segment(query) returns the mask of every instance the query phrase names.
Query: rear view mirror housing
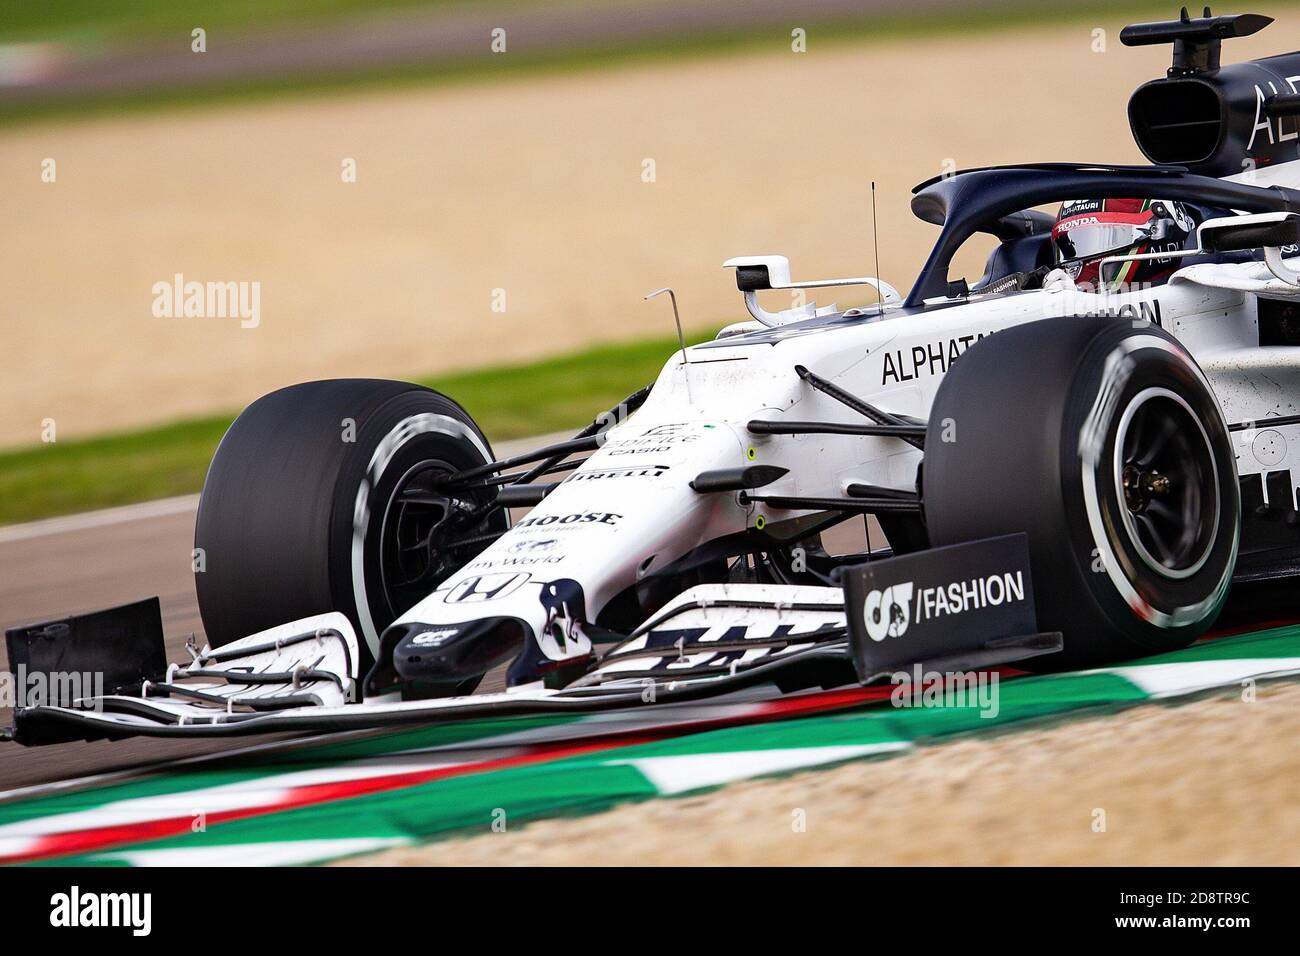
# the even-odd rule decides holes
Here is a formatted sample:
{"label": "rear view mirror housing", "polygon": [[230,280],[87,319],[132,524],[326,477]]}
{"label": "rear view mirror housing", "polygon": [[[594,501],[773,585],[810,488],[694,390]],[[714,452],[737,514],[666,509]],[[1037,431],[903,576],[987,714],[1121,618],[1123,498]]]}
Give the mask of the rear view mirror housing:
{"label": "rear view mirror housing", "polygon": [[1200,226],[1198,233],[1201,250],[1212,253],[1221,252],[1248,251],[1263,248],[1281,248],[1300,244],[1300,214],[1280,212],[1246,216],[1237,216],[1208,220]]}

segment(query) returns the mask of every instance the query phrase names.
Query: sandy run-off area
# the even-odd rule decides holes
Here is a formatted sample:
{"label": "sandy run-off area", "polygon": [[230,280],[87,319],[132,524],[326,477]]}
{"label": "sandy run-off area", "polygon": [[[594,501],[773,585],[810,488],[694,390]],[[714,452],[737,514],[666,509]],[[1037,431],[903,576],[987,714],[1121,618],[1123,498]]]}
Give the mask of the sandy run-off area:
{"label": "sandy run-off area", "polygon": [[735,784],[702,795],[628,805],[592,817],[543,821],[510,830],[411,847],[350,861],[370,865],[798,865],[1297,865],[1300,861],[1300,805],[1295,798],[1300,772],[1300,685],[1262,685],[1249,703],[1237,692],[1176,705],[1144,705],[1115,715],[1058,724],[1052,728],[975,737],[920,749],[900,758],[850,763],[834,769]]}
{"label": "sandy run-off area", "polygon": [[[1137,161],[1123,111],[1128,93],[1168,65],[1168,49],[1122,49],[1116,22],[1107,22],[1107,52],[1094,52],[1093,24],[876,44],[824,42],[813,29],[805,53],[790,52],[788,35],[776,33],[770,50],[472,84],[402,88],[22,126],[0,131],[0,328],[0,447],[36,443],[52,417],[59,439],[238,407],[266,390],[313,377],[369,375],[399,377],[520,360],[608,341],[672,332],[667,304],[640,299],[651,288],[675,285],[687,323],[703,326],[743,316],[740,299],[720,262],[733,254],[781,252],[790,256],[797,279],[873,272],[869,181],[877,179],[883,275],[905,289],[935,232],[910,217],[909,186],[953,166],[1040,160]],[[259,284],[256,324],[238,315],[156,316],[156,283],[172,284],[178,274],[187,282]],[[1277,51],[1286,30],[1276,29],[1230,46],[1231,59]],[[356,182],[343,181],[347,161],[355,161]]]}

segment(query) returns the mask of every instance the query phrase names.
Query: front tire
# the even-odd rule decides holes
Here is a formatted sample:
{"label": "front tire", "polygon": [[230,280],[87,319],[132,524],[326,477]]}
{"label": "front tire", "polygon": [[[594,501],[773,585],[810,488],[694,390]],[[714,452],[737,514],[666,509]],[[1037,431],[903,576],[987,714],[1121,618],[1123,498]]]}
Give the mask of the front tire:
{"label": "front tire", "polygon": [[483,540],[443,547],[461,540],[489,537],[508,528],[508,513],[501,508],[475,515],[494,495],[482,490],[448,499],[437,487],[438,477],[493,460],[490,446],[469,415],[451,399],[415,384],[350,378],[305,383],[270,393],[247,407],[224,436],[211,463],[201,495],[195,530],[197,597],[208,640],[214,647],[295,619],[329,611],[343,611],[355,627],[367,668],[385,627],[488,544]]}
{"label": "front tire", "polygon": [[1022,531],[1028,534],[1039,628],[1064,632],[1064,651],[1042,661],[1045,668],[1078,667],[1182,648],[1209,629],[1225,601],[1236,561],[1240,520],[1235,465],[1221,410],[1202,372],[1179,342],[1159,327],[1112,319],[1074,318],[1035,322],[996,333],[966,352],[942,381],[929,421],[922,482],[928,535],[934,547]]}

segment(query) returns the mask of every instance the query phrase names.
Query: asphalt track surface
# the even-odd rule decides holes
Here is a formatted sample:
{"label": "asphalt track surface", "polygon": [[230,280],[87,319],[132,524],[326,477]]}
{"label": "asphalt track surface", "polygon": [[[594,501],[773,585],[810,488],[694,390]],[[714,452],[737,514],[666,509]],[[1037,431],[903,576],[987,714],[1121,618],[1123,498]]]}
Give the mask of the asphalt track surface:
{"label": "asphalt track surface", "polygon": [[[191,633],[204,637],[190,565],[197,495],[0,528],[0,629],[115,606],[155,596],[160,598],[169,661],[184,659],[183,646]],[[132,770],[152,764],[286,739],[288,734],[232,740],[168,740],[143,738],[29,748],[0,742],[0,791],[94,774]],[[500,456],[516,455],[546,442],[568,438],[568,434],[500,443],[492,449]],[[500,675],[488,675],[482,691],[500,690],[503,685]],[[11,709],[0,709],[0,727],[11,724]],[[7,653],[0,647],[0,672],[8,666]]]}

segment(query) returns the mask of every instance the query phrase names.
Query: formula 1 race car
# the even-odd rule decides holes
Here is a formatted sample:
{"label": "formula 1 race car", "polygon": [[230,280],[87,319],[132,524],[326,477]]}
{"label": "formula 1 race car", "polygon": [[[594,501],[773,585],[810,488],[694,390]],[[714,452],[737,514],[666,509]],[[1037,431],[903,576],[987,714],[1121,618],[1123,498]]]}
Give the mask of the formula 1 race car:
{"label": "formula 1 race car", "polygon": [[[414,384],[363,380],[316,381],[276,391],[247,407],[222,440],[205,481],[195,529],[197,593],[208,643],[182,664],[165,664],[156,601],[10,631],[10,666],[104,672],[107,693],[34,703],[17,711],[15,738],[26,743],[135,734],[216,735],[302,728],[331,729],[479,715],[640,706],[764,688],[776,693],[870,681],[905,665],[1070,669],[1180,648],[1209,630],[1234,585],[1300,575],[1300,525],[1294,473],[1300,450],[1300,52],[1222,67],[1222,40],[1256,33],[1272,21],[1254,15],[1189,17],[1125,28],[1125,45],[1173,43],[1169,74],[1139,87],[1127,107],[1133,135],[1152,166],[1039,164],[966,170],[918,185],[911,209],[940,235],[907,296],[877,277],[795,282],[782,255],[730,259],[750,317],[671,357],[658,378],[569,440],[498,461],[470,415],[450,398]],[[873,287],[879,303],[843,311],[811,304],[767,312],[759,297],[850,284]],[[884,545],[835,555],[823,536],[852,520],[867,520]],[[949,274],[957,250],[981,233],[998,242],[976,281]],[[506,692],[473,694],[485,674],[505,667]]]}

